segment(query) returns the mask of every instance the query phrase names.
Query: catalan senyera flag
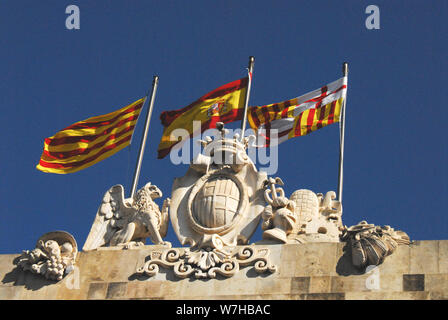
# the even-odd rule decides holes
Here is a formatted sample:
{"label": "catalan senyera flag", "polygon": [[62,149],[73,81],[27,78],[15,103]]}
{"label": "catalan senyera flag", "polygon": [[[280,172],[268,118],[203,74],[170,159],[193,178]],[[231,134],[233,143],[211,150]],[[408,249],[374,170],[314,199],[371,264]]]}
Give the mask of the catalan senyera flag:
{"label": "catalan senyera flag", "polygon": [[171,111],[165,111],[161,113],[160,117],[164,130],[158,149],[158,158],[162,160],[172,149],[176,145],[180,142],[172,134],[175,129],[182,128],[187,130],[191,138],[200,132],[194,132],[193,121],[201,121],[200,133],[211,128],[216,128],[216,123],[221,122],[226,123],[243,119],[245,96],[248,84],[248,78],[246,77],[221,86],[203,96],[194,102],[183,108]]}
{"label": "catalan senyera flag", "polygon": [[39,170],[48,173],[66,174],[76,172],[91,166],[96,163],[114,154],[129,145],[140,113],[146,98],[142,98],[129,105],[118,110],[107,114],[93,117],[77,122],[58,132],[54,136],[44,139],[44,147],[39,164],[35,167]]}
{"label": "catalan senyera flag", "polygon": [[[248,120],[252,129],[258,133],[258,137],[266,141],[265,145],[259,145],[266,147],[275,145],[291,138],[305,135],[331,124],[339,121],[343,102],[346,98],[347,86],[347,77],[343,77],[318,89],[296,98],[278,103],[261,106],[250,107],[248,111]],[[271,129],[276,129],[278,134],[278,139],[273,139],[273,134],[271,138]]]}

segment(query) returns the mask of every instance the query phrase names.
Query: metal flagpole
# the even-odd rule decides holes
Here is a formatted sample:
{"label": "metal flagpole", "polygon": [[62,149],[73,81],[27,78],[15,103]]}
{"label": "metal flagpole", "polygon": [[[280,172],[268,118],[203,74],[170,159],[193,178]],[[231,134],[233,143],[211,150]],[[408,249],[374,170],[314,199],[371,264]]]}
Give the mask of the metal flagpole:
{"label": "metal flagpole", "polygon": [[244,112],[243,118],[241,126],[241,140],[243,140],[246,127],[247,117],[247,111],[250,94],[253,71],[255,57],[251,56],[249,58],[249,63],[248,70],[249,74],[248,79],[248,85],[246,93],[245,101]]}
{"label": "metal flagpole", "polygon": [[151,96],[150,99],[149,106],[146,118],[143,135],[141,141],[138,159],[134,174],[133,182],[130,197],[133,198],[137,187],[141,166],[141,164],[143,157],[147,136],[149,126],[155,98],[159,78],[156,74],[153,79]]}
{"label": "metal flagpole", "polygon": [[[338,186],[338,200],[342,203],[343,180],[343,169],[344,151],[344,147],[345,125],[345,111],[346,107],[347,93],[344,98],[341,112],[340,125],[340,144],[339,163]],[[344,80],[344,84],[347,85],[348,69],[348,63],[344,62],[342,67],[342,71],[343,75],[346,79]]]}

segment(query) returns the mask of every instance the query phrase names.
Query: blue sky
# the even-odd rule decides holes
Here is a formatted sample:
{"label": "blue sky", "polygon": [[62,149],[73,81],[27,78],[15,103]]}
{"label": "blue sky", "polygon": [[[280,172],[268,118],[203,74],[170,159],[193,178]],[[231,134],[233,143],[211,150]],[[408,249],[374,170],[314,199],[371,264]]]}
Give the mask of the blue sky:
{"label": "blue sky", "polygon": [[[25,249],[32,249],[41,234],[55,230],[65,230],[74,235],[80,248],[84,244],[104,192],[114,184],[123,184],[129,193],[144,121],[139,121],[131,147],[83,171],[65,175],[47,174],[34,169],[41,155],[44,138],[77,121],[116,110],[142,97],[150,86],[154,74],[159,74],[160,80],[140,178],[139,188],[149,181],[161,188],[165,197],[170,196],[173,179],[184,175],[188,165],[173,165],[168,158],[158,161],[156,150],[162,134],[159,112],[183,107],[216,87],[244,76],[249,55],[256,56],[250,105],[262,105],[296,97],[340,78],[342,61],[348,61],[350,66],[346,120],[343,221],[348,227],[362,220],[381,225],[388,225],[407,232],[413,240],[448,239],[448,223],[445,202],[447,198],[447,93],[444,85],[447,79],[447,1],[230,1],[15,1],[0,1],[0,100],[2,131],[0,177],[0,253],[18,253]],[[289,140],[279,146],[279,169],[276,175],[284,179],[286,195],[303,188],[321,192],[337,189],[338,167],[338,125],[332,125],[306,136]],[[73,3],[80,8],[80,30],[67,30],[65,8]],[[367,30],[365,9],[371,3],[380,8],[380,30]],[[170,225],[167,240],[179,245]]]}

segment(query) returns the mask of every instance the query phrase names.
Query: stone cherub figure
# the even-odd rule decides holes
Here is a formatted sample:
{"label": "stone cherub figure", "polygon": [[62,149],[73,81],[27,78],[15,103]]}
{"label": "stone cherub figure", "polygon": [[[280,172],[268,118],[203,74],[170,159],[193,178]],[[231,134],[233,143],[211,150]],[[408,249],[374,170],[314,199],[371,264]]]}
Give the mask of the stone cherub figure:
{"label": "stone cherub figure", "polygon": [[148,236],[154,244],[158,244],[171,246],[170,242],[165,242],[162,238],[166,236],[168,225],[168,213],[170,201],[168,197],[164,202],[161,211],[153,199],[162,197],[162,192],[154,185],[147,183],[144,187],[137,192],[133,198],[124,199],[124,189],[122,185],[116,185],[110,188],[105,194],[88,237],[83,248],[84,251],[92,250],[104,246],[123,246],[125,249],[136,246],[144,245]]}

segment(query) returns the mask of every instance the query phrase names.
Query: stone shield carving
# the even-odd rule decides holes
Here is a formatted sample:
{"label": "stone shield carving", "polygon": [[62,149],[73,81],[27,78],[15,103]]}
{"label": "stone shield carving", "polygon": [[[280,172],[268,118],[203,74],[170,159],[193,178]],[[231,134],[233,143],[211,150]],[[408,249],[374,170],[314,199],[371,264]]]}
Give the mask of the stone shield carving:
{"label": "stone shield carving", "polygon": [[242,219],[242,214],[246,209],[248,200],[247,193],[244,187],[244,181],[240,181],[238,177],[220,172],[211,174],[207,174],[197,181],[190,194],[188,201],[188,215],[192,227],[199,233],[214,234],[223,234],[237,224]]}
{"label": "stone shield carving", "polygon": [[[174,180],[170,208],[170,217],[174,231],[183,245],[187,245],[203,247],[210,243],[212,235],[218,235],[225,245],[246,244],[258,226],[265,203],[263,193],[263,183],[267,177],[264,172],[258,172],[254,164],[247,155],[245,150],[247,141],[240,141],[236,139],[227,139],[223,137],[213,142],[208,141],[204,153],[199,155],[191,164],[185,176]],[[225,161],[219,161],[218,157],[224,157]]]}

